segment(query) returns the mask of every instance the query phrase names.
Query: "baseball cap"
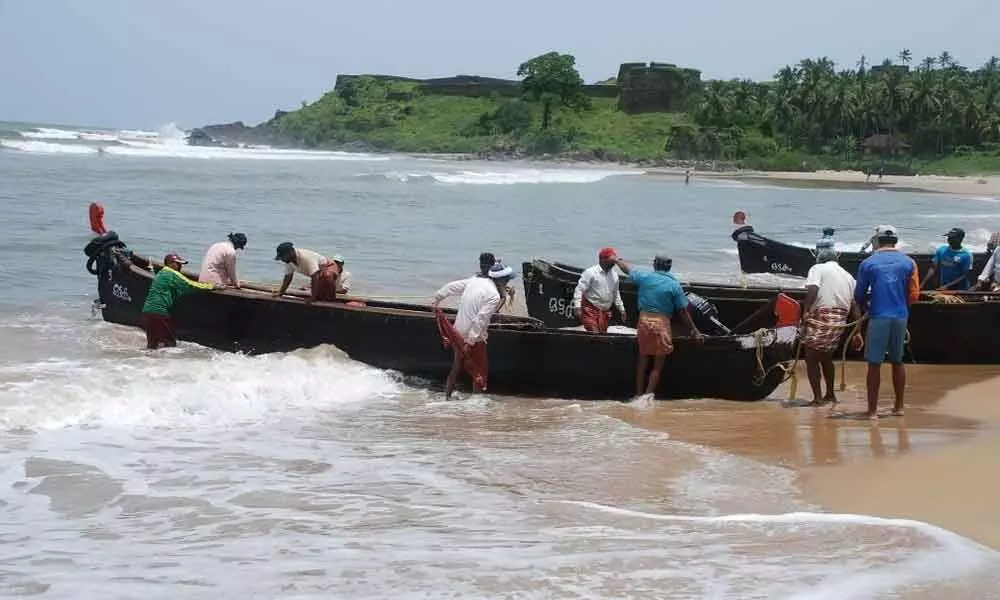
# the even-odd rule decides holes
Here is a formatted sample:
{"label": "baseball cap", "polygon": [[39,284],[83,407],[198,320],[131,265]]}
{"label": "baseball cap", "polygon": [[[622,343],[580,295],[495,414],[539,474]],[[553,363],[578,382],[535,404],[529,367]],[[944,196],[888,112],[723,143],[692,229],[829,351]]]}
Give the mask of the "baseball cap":
{"label": "baseball cap", "polygon": [[876,228],[875,237],[879,239],[894,239],[898,238],[895,227],[890,225],[881,225]]}
{"label": "baseball cap", "polygon": [[949,230],[943,237],[950,238],[965,238],[965,231],[961,228],[956,227]]}
{"label": "baseball cap", "polygon": [[287,241],[279,244],[276,249],[276,253],[275,260],[281,260],[286,254],[294,249],[292,242],[287,242]]}
{"label": "baseball cap", "polygon": [[617,255],[615,249],[610,247],[604,247],[599,252],[599,260],[606,260],[612,258]]}
{"label": "baseball cap", "polygon": [[174,253],[169,253],[164,256],[163,263],[165,264],[169,262],[175,262],[183,265],[188,263],[188,261],[178,254]]}
{"label": "baseball cap", "polygon": [[344,264],[345,260],[340,254],[332,256],[332,261],[339,264]]}

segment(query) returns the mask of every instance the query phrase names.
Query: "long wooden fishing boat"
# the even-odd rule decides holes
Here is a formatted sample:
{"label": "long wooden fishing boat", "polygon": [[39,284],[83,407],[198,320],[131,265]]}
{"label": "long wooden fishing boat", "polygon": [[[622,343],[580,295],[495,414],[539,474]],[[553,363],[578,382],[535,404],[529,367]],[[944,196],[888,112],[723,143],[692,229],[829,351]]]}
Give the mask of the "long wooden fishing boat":
{"label": "long wooden fishing boat", "polygon": [[[741,271],[750,274],[768,273],[778,275],[806,277],[810,268],[815,265],[815,250],[808,248],[780,242],[756,233],[751,225],[744,225],[734,230],[731,236],[737,245]],[[856,277],[860,263],[871,255],[870,253],[854,252],[839,252],[839,264],[852,275]],[[992,251],[984,253],[973,253],[973,268],[969,276],[971,283],[981,273]],[[922,280],[929,268],[933,257],[932,253],[909,253],[916,263]]]}
{"label": "long wooden fishing boat", "polygon": [[[326,344],[334,345],[354,360],[440,385],[451,367],[451,351],[443,347],[431,307],[351,298],[342,301],[306,303],[296,297],[274,298],[264,287],[255,289],[225,289],[182,296],[173,313],[177,338],[221,350],[253,354],[290,351]],[[581,331],[553,330],[534,318],[497,315],[489,330],[489,392],[502,394],[589,399],[627,399],[633,395],[636,348],[634,336],[617,334],[593,335]],[[787,364],[794,359],[798,332],[795,326],[778,327],[771,318],[772,326],[748,330],[742,334],[698,340],[676,336],[674,353],[666,363],[657,398],[714,398],[751,401],[766,398],[786,377]],[[135,327],[141,326],[141,309],[159,264],[132,253],[113,231],[88,245],[88,270],[97,276],[99,308],[105,321]]]}
{"label": "long wooden fishing boat", "polygon": [[[980,292],[960,293],[923,293],[920,301],[911,306],[906,356],[909,361],[931,364],[1000,364],[1000,294]],[[578,324],[571,307],[573,294],[582,270],[577,267],[536,259],[522,264],[525,301],[529,315],[543,321],[548,327],[570,327]],[[695,294],[714,307],[717,321],[731,328],[758,314],[771,298],[780,293],[802,303],[805,297],[805,288],[761,287],[688,282],[681,284],[687,292]],[[637,292],[634,284],[623,280],[620,289],[629,322],[625,325],[634,326],[637,316]],[[713,327],[715,323],[707,322],[703,312],[695,311],[693,317],[700,327]],[[861,353],[849,350],[846,357],[853,360],[862,359]],[[612,322],[621,323],[615,310]],[[843,347],[836,352],[839,357]]]}

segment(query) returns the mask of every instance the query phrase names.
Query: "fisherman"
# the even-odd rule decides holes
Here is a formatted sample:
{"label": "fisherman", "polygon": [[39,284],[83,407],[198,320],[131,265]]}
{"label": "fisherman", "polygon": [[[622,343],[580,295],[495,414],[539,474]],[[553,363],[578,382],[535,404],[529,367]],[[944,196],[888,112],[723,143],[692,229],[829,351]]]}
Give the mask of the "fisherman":
{"label": "fisherman", "polygon": [[[865,359],[868,364],[867,381],[868,419],[877,420],[878,399],[881,379],[881,365],[886,359],[892,364],[892,375],[895,398],[893,414],[899,416],[903,414],[906,377],[903,356],[910,305],[918,300],[920,283],[917,266],[913,259],[896,249],[898,238],[895,227],[883,225],[876,229],[877,246],[875,252],[861,263],[858,270],[854,299],[857,304],[870,318],[867,329]],[[866,309],[866,296],[870,289],[871,297]]]}
{"label": "fisherman", "polygon": [[[453,363],[446,382],[445,398],[451,398],[459,372],[463,367],[472,379],[475,393],[487,390],[488,364],[486,345],[489,324],[493,315],[498,312],[503,303],[503,291],[514,276],[513,270],[498,261],[489,270],[486,277],[477,276],[448,283],[434,294],[433,300],[439,332],[446,347],[451,346],[454,351]],[[461,296],[454,325],[448,321],[439,305],[442,300],[452,296]]]}
{"label": "fisherman", "polygon": [[[834,389],[835,374],[833,356],[845,331],[852,309],[856,280],[838,264],[838,254],[831,247],[819,249],[816,256],[816,264],[809,269],[805,283],[806,293],[803,309],[805,359],[808,378],[813,394],[812,406],[838,402]],[[821,370],[826,383],[826,394],[821,396]]]}
{"label": "fisherman", "polygon": [[617,307],[623,322],[627,322],[626,314],[619,287],[619,275],[614,269],[617,256],[614,248],[606,247],[599,251],[598,264],[585,269],[581,274],[573,295],[572,308],[576,317],[587,332],[606,333],[610,322],[612,305]]}
{"label": "fisherman", "polygon": [[939,247],[936,251],[931,264],[921,284],[922,290],[935,274],[939,274],[938,289],[943,290],[963,291],[968,290],[970,284],[968,276],[972,269],[973,258],[971,253],[961,245],[965,236],[964,230],[956,227],[948,231],[944,236],[948,243]]}
{"label": "fisherman", "polygon": [[344,269],[345,261],[341,255],[334,255],[332,258],[333,262],[336,263],[340,270],[340,275],[337,282],[337,294],[349,294],[352,284],[352,273]]}
{"label": "fisherman", "polygon": [[292,242],[283,242],[277,246],[275,260],[281,261],[286,264],[285,275],[280,288],[273,296],[280,297],[286,292],[296,271],[310,278],[311,297],[305,302],[322,301],[331,301],[336,298],[340,268],[336,263],[311,250],[295,248]]}
{"label": "fisherman", "polygon": [[[666,357],[674,351],[671,328],[671,319],[679,311],[693,336],[700,341],[704,337],[695,325],[687,308],[688,300],[680,284],[671,273],[672,259],[663,254],[657,254],[653,261],[653,271],[634,270],[619,257],[615,256],[615,263],[638,288],[638,305],[639,315],[637,329],[637,338],[639,358],[636,374],[636,395],[655,394]],[[646,372],[651,356],[653,360],[653,366],[647,382]]]}
{"label": "fisherman", "polygon": [[227,241],[216,242],[208,250],[203,259],[198,279],[202,282],[209,282],[221,285],[230,285],[238,289],[240,287],[236,269],[237,251],[243,250],[247,243],[247,236],[242,233],[229,233]]}
{"label": "fisherman", "polygon": [[824,227],[822,230],[822,236],[816,245],[816,249],[820,250],[825,248],[834,249],[836,244],[834,236],[835,230],[833,227]]}
{"label": "fisherman", "polygon": [[492,252],[484,252],[479,255],[479,271],[476,276],[487,277],[490,270],[497,262],[497,260]]}
{"label": "fisherman", "polygon": [[147,340],[147,349],[156,349],[160,347],[174,347],[177,343],[170,313],[179,298],[192,292],[219,289],[225,285],[216,285],[210,282],[196,282],[186,277],[180,272],[183,265],[189,262],[173,252],[165,256],[163,260],[164,267],[158,272],[150,286],[142,311],[143,322]]}
{"label": "fisherman", "polygon": [[994,233],[987,247],[987,251],[991,253],[989,258],[977,280],[977,285],[980,290],[991,291],[1000,291],[1000,233]]}

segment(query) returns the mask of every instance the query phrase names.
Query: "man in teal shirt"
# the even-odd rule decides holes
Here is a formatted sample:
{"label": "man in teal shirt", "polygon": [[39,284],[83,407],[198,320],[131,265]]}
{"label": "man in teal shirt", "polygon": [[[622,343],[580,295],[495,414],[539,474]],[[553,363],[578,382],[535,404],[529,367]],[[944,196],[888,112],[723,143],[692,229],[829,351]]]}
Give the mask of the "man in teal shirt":
{"label": "man in teal shirt", "polygon": [[932,280],[935,275],[939,275],[938,290],[966,291],[970,286],[969,275],[972,270],[973,258],[971,253],[961,245],[965,236],[964,230],[956,227],[945,234],[948,244],[941,246],[936,250],[930,267],[921,284],[921,290],[925,287],[928,281]]}
{"label": "man in teal shirt", "polygon": [[[636,373],[636,395],[655,394],[666,357],[674,351],[670,321],[676,313],[680,314],[694,337],[700,341],[703,336],[694,323],[688,310],[688,300],[679,282],[671,273],[672,259],[663,254],[658,254],[653,261],[653,271],[633,269],[619,257],[615,256],[615,263],[638,288],[638,302],[639,318],[637,328],[637,341],[640,355]],[[653,368],[646,381],[646,372],[651,356],[653,360]]]}
{"label": "man in teal shirt", "polygon": [[211,283],[202,283],[191,280],[181,273],[182,265],[187,264],[188,261],[176,254],[170,253],[163,258],[164,267],[158,272],[151,285],[142,310],[143,322],[147,337],[147,349],[176,346],[176,339],[170,313],[177,299],[190,293],[215,289],[222,286],[215,286]]}

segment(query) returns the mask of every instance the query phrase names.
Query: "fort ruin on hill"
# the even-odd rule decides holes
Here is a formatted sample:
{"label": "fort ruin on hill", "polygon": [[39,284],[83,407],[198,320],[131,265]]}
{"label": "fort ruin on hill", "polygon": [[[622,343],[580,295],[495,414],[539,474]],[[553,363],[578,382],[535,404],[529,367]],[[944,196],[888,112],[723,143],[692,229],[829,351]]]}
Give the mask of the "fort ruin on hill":
{"label": "fort ruin on hill", "polygon": [[[694,69],[682,68],[672,64],[655,62],[647,63],[630,62],[621,64],[617,77],[601,83],[584,85],[584,93],[590,98],[617,98],[619,110],[631,114],[650,112],[672,112],[682,110],[689,98],[701,89],[701,71]],[[470,75],[425,79],[386,75],[348,75],[338,75],[334,91],[341,91],[352,82],[362,77],[370,77],[379,81],[395,81],[415,84],[422,94],[470,97],[517,97],[521,95],[521,81]]]}

